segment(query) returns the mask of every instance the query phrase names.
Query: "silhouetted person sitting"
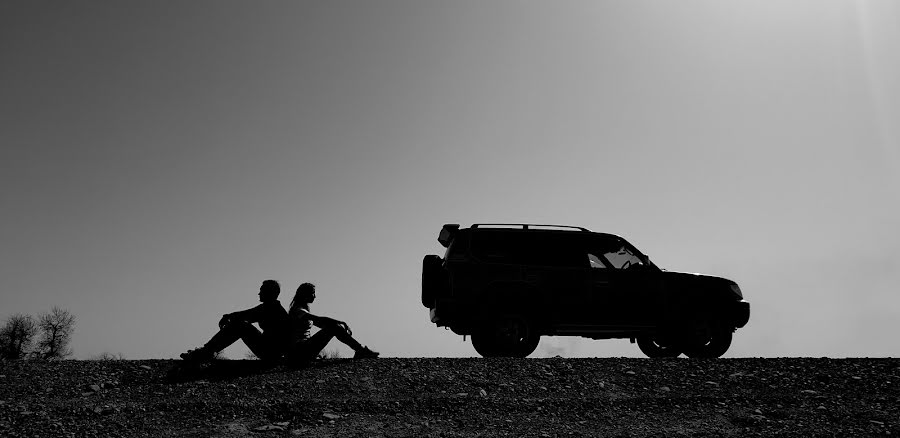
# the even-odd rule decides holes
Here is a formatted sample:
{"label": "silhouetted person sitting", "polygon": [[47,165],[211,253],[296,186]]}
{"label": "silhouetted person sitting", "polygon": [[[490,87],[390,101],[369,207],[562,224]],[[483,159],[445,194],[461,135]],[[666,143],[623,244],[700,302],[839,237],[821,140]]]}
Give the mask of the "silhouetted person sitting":
{"label": "silhouetted person sitting", "polygon": [[[308,283],[303,283],[297,289],[290,306],[289,316],[290,320],[292,345],[287,353],[288,364],[302,366],[307,364],[314,359],[322,351],[332,338],[336,338],[351,348],[355,351],[354,358],[377,358],[379,354],[362,345],[352,337],[352,333],[346,323],[332,318],[311,314],[308,307],[315,299],[315,285]],[[311,324],[321,329],[310,337]]]}
{"label": "silhouetted person sitting", "polygon": [[[280,285],[274,280],[265,280],[259,290],[259,299],[261,303],[257,306],[243,311],[225,314],[219,322],[219,330],[204,346],[181,354],[183,360],[197,362],[203,362],[211,360],[216,353],[231,345],[239,339],[243,341],[252,352],[260,359],[264,361],[274,361],[280,359],[290,341],[290,332],[288,322],[288,315],[277,298],[280,292]],[[251,324],[258,323],[262,332]]]}

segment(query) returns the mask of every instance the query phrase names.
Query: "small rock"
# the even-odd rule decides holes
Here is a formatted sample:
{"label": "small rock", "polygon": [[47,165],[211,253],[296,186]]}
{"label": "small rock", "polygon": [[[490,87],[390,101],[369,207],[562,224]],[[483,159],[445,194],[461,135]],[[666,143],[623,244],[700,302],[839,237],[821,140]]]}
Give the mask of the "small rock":
{"label": "small rock", "polygon": [[707,381],[703,384],[714,386],[718,386],[718,383],[713,381]]}
{"label": "small rock", "polygon": [[827,409],[824,405],[820,405],[816,408],[819,410],[825,410]]}
{"label": "small rock", "polygon": [[605,389],[605,385],[606,386],[604,382],[600,382],[598,385],[599,388],[604,389]]}
{"label": "small rock", "polygon": [[753,411],[753,412],[758,415],[763,415],[762,411],[758,408]]}
{"label": "small rock", "polygon": [[460,397],[464,397],[468,396],[468,393],[464,392],[459,392],[461,393],[456,393],[455,396]]}
{"label": "small rock", "polygon": [[276,425],[286,428],[290,423],[289,421],[285,421],[283,422],[279,422],[273,423]]}
{"label": "small rock", "polygon": [[233,432],[239,434],[245,434],[249,432],[249,431],[245,425],[238,423],[230,423],[225,425],[226,429],[230,432]]}
{"label": "small rock", "polygon": [[86,397],[96,394],[93,392],[83,392],[80,394],[84,397]]}
{"label": "small rock", "polygon": [[284,427],[279,426],[274,424],[267,424],[269,425],[265,425],[254,428],[253,431],[259,432],[272,431],[285,431]]}
{"label": "small rock", "polygon": [[101,386],[94,384],[89,386],[89,389],[94,392],[98,392],[101,390]]}
{"label": "small rock", "polygon": [[141,365],[138,367],[144,370],[148,370],[148,371],[152,369],[150,366],[146,365]]}
{"label": "small rock", "polygon": [[114,409],[113,408],[108,406],[103,406],[105,407],[96,407],[94,410],[95,413],[103,415],[108,415],[113,413]]}
{"label": "small rock", "polygon": [[858,376],[852,376],[851,378],[854,380],[862,380],[862,377]]}
{"label": "small rock", "polygon": [[636,375],[635,371],[629,370],[624,373],[627,375]]}
{"label": "small rock", "polygon": [[321,415],[325,418],[329,420],[335,420],[341,418],[341,416],[340,415],[327,412],[325,412]]}
{"label": "small rock", "polygon": [[671,390],[671,388],[667,386],[663,386],[659,388],[660,391],[665,392],[670,392]]}
{"label": "small rock", "polygon": [[480,389],[479,391],[479,395],[482,397],[487,397],[488,394],[486,390],[484,389]]}
{"label": "small rock", "polygon": [[813,390],[805,389],[807,390],[802,390],[801,393],[815,395],[813,394],[818,394],[818,392]]}

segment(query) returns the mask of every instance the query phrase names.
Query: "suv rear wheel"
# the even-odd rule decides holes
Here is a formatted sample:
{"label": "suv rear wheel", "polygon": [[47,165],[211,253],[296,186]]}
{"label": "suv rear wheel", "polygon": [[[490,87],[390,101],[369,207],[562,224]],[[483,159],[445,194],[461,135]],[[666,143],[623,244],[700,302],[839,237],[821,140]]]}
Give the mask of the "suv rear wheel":
{"label": "suv rear wheel", "polygon": [[515,316],[502,317],[482,326],[472,334],[472,340],[473,346],[482,357],[517,357],[524,358],[534,352],[540,340],[540,336],[536,333],[531,325],[525,318]]}
{"label": "suv rear wheel", "polygon": [[641,351],[649,358],[673,358],[678,356],[681,354],[681,350],[675,345],[656,335],[649,335],[645,336],[637,337],[637,343]]}

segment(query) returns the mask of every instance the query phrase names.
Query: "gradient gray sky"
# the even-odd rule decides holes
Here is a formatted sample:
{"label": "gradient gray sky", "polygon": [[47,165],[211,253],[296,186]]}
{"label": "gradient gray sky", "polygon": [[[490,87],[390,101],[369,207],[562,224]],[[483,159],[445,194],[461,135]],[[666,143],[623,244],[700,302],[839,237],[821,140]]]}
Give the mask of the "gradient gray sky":
{"label": "gradient gray sky", "polygon": [[[728,356],[897,356],[900,346],[888,334],[900,332],[900,6],[892,1],[709,1],[665,2],[341,2],[2,2],[0,11],[0,319],[17,312],[36,314],[55,305],[70,309],[78,319],[73,344],[78,359],[109,351],[133,358],[168,358],[207,340],[222,313],[255,305],[259,283],[268,277],[281,281],[285,306],[299,282],[314,281],[320,293],[312,311],[348,321],[361,341],[388,356],[475,356],[463,338],[433,326],[419,300],[422,255],[442,251],[435,239],[442,223],[505,222],[567,223],[624,236],[667,269],[722,275],[738,281],[752,305],[751,322],[737,334]],[[629,342],[545,337],[535,355],[641,356]],[[242,358],[244,347],[231,347],[226,355]]]}

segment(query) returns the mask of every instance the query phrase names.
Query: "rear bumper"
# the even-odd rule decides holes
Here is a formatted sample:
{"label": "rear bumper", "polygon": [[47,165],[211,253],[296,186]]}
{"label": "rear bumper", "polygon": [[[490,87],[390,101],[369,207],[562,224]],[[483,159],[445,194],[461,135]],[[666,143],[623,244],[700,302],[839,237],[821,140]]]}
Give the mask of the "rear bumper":
{"label": "rear bumper", "polygon": [[442,300],[438,305],[429,309],[430,321],[438,326],[448,326],[454,316],[454,311],[452,304]]}
{"label": "rear bumper", "polygon": [[429,308],[429,313],[430,321],[437,326],[449,326],[457,324],[460,316],[459,311],[459,307],[455,299],[441,299],[437,301],[433,307]]}
{"label": "rear bumper", "polygon": [[441,322],[440,314],[437,308],[436,307],[434,308],[430,308],[430,321],[440,326],[440,320]]}
{"label": "rear bumper", "polygon": [[746,301],[742,300],[737,302],[736,302],[732,309],[732,321],[735,328],[739,328],[743,327],[748,323],[750,314],[750,303]]}

